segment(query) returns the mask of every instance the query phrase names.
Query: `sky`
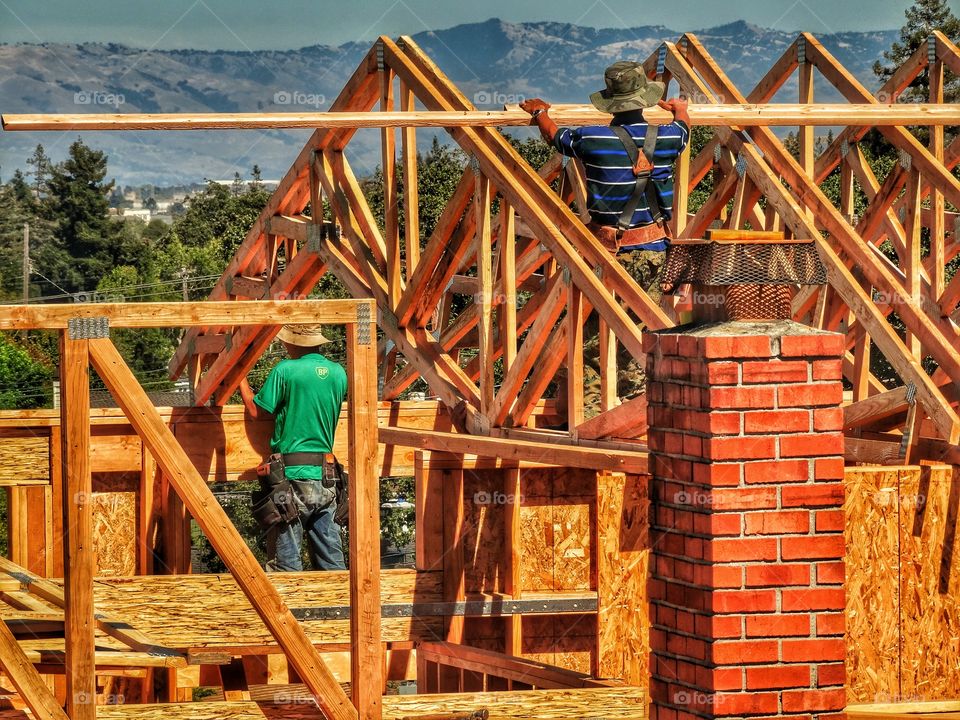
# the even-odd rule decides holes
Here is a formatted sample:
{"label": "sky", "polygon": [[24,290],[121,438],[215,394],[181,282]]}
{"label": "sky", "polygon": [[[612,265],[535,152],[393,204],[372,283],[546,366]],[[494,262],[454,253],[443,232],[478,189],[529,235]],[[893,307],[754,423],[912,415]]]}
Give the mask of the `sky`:
{"label": "sky", "polygon": [[[667,3],[648,0],[491,0],[470,3],[437,0],[163,0],[0,0],[0,43],[31,42],[112,42],[153,49],[185,48],[238,50],[286,49],[319,44],[337,45],[354,40],[368,40],[382,34],[396,36],[496,18],[512,22],[551,20],[593,27],[633,27],[660,24],[676,31],[693,31],[743,19],[760,26],[787,31],[807,30],[815,33],[900,28],[911,0],[740,0],[731,3],[714,0],[671,0]],[[949,0],[954,13],[960,14],[960,0]]]}

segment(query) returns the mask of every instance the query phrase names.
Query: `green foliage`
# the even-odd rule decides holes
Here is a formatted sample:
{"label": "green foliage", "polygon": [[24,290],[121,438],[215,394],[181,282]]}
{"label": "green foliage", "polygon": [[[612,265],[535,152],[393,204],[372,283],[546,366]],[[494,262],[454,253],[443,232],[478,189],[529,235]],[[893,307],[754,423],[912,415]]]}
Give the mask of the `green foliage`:
{"label": "green foliage", "polygon": [[49,402],[51,389],[52,369],[47,365],[32,356],[24,347],[17,343],[8,334],[0,334],[0,409],[28,409],[42,407]]}
{"label": "green foliage", "polygon": [[[390,545],[398,551],[402,551],[414,539],[415,509],[402,507],[388,508],[381,509],[381,537],[388,541]],[[399,501],[413,504],[415,497],[415,480],[411,477],[405,478],[382,478],[380,485],[380,496],[381,502],[392,503]]]}
{"label": "green foliage", "polygon": [[[960,39],[960,20],[953,14],[946,0],[915,0],[912,6],[905,11],[906,22],[900,30],[900,39],[892,45],[890,50],[883,53],[888,65],[877,61],[874,65],[873,71],[881,81],[885,82],[920,47],[924,47],[931,33],[938,30],[955,43]],[[900,97],[910,102],[927,102],[929,95],[929,78],[927,73],[921,72]],[[945,102],[957,102],[960,98],[960,78],[948,73],[945,78],[944,92]]]}

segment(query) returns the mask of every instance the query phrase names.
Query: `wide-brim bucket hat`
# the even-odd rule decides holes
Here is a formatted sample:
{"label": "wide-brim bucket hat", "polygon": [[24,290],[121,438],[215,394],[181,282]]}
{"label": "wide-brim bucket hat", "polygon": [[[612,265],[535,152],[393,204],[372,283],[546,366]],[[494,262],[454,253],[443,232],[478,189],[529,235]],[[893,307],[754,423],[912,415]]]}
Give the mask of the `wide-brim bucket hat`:
{"label": "wide-brim bucket hat", "polygon": [[607,68],[604,74],[606,89],[590,94],[590,101],[599,110],[613,114],[652,107],[663,98],[666,87],[664,83],[648,79],[641,64],[631,61],[619,61]]}
{"label": "wide-brim bucket hat", "polygon": [[331,341],[322,334],[322,326],[318,324],[297,324],[293,325],[284,325],[278,333],[277,338],[283,342],[292,345],[302,347],[318,347]]}

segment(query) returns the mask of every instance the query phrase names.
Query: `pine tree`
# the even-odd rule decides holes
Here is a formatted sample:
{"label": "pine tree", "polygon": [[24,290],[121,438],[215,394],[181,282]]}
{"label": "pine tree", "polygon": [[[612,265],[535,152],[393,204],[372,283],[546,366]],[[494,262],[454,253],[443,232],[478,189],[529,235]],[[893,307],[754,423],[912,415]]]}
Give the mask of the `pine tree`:
{"label": "pine tree", "polygon": [[49,157],[46,154],[42,144],[38,144],[35,149],[33,155],[26,161],[33,169],[27,173],[33,178],[33,189],[35,199],[39,201],[46,196],[48,188],[47,184],[51,172],[52,164]]}
{"label": "pine tree", "polygon": [[102,152],[89,148],[80,139],[70,146],[67,160],[53,167],[48,184],[49,190],[48,206],[51,217],[57,225],[57,233],[65,248],[73,260],[73,267],[68,276],[55,280],[71,292],[92,288],[116,263],[115,253],[118,229],[108,216],[109,205],[108,198],[114,186],[114,181],[105,182],[107,170],[107,156]]}
{"label": "pine tree", "polygon": [[[906,62],[917,49],[926,46],[927,39],[933,31],[940,31],[955,43],[960,41],[960,20],[953,13],[945,0],[915,0],[913,5],[905,11],[906,22],[900,31],[900,40],[894,43],[889,51],[884,51],[884,58],[889,64],[876,62],[873,69],[878,78],[883,82],[890,78],[897,69]],[[929,78],[924,71],[901,95],[904,100],[916,102],[927,102],[929,95]],[[944,95],[945,102],[960,102],[960,78],[948,73],[945,78]]]}

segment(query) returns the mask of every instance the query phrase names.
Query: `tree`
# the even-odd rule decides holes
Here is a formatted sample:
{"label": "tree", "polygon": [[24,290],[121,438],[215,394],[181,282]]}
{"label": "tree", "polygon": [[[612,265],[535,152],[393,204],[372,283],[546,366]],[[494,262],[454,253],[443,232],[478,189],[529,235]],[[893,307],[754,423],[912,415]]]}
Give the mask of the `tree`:
{"label": "tree", "polygon": [[42,407],[46,404],[50,394],[52,373],[51,369],[33,358],[29,352],[4,335],[0,335],[0,409],[26,409]]}
{"label": "tree", "polygon": [[73,261],[72,271],[62,278],[53,278],[72,293],[92,286],[116,264],[114,254],[118,229],[108,216],[109,204],[108,198],[114,186],[114,181],[105,182],[107,170],[107,156],[102,152],[90,148],[78,139],[70,147],[67,160],[53,167],[49,181],[49,211],[52,219],[56,222],[58,234]]}
{"label": "tree", "polygon": [[35,199],[39,200],[45,197],[47,190],[47,182],[51,173],[52,165],[50,159],[46,154],[42,144],[38,144],[35,149],[34,154],[27,160],[27,164],[34,168],[27,174],[33,177],[33,187]]}
{"label": "tree", "polygon": [[[919,47],[924,46],[931,32],[938,30],[955,42],[960,38],[960,20],[953,13],[945,0],[915,0],[913,5],[905,11],[906,22],[900,31],[900,40],[894,43],[889,51],[884,51],[884,58],[889,64],[884,64],[878,61],[874,65],[874,72],[884,83]],[[903,99],[916,102],[927,102],[929,95],[929,79],[927,73],[921,73],[902,95]],[[946,102],[960,102],[960,78],[949,74],[945,80],[944,97]]]}

